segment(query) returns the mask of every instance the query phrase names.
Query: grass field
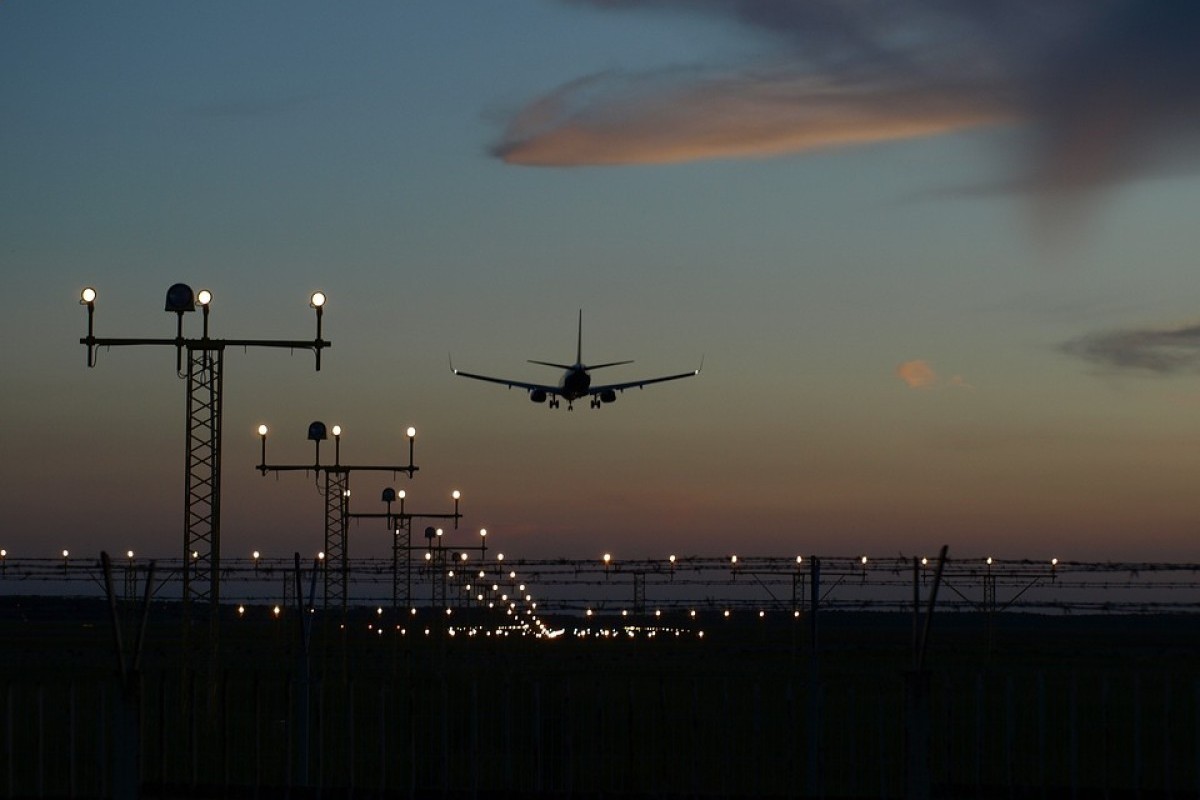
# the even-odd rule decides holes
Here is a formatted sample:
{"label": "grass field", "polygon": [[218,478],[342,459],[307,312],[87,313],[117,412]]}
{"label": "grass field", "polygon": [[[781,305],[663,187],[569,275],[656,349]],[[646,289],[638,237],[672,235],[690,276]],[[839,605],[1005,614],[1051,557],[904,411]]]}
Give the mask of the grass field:
{"label": "grass field", "polygon": [[[905,746],[912,737],[912,618],[901,614],[823,613],[814,650],[810,620],[699,618],[682,623],[592,619],[590,636],[575,636],[580,619],[550,621],[559,638],[487,635],[488,619],[457,615],[450,637],[445,615],[313,615],[308,658],[301,651],[298,618],[263,608],[223,610],[215,655],[203,624],[185,630],[177,603],[153,605],[140,669],[123,704],[108,608],[101,601],[6,597],[0,611],[0,796],[112,796],[133,763],[143,794],[207,796],[304,793],[335,789],[365,796],[904,797],[913,756]],[[934,797],[1200,796],[1200,619],[1192,616],[1051,616],[944,613],[934,618],[926,666],[929,789]],[[135,642],[136,609],[120,610],[127,652]]]}

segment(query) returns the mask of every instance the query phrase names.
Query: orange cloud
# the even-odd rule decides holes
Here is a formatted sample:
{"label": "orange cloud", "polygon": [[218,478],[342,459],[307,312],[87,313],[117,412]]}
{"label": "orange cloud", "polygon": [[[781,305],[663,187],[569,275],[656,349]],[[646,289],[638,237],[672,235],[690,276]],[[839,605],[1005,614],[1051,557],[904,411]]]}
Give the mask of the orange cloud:
{"label": "orange cloud", "polygon": [[711,18],[760,35],[762,53],[736,73],[708,68],[666,68],[639,75],[593,75],[571,81],[525,106],[512,119],[491,153],[509,163],[548,166],[641,164],[774,155],[943,134],[973,127],[1015,122],[1027,130],[1009,178],[983,190],[1030,191],[1038,199],[1037,222],[1048,233],[1073,225],[1098,193],[1133,178],[1193,171],[1200,160],[1200,94],[1194,90],[1200,37],[1200,3],[1177,0],[1060,0],[1050,3],[925,0],[883,3],[866,0],[569,0],[569,4],[625,13],[677,13]]}
{"label": "orange cloud", "polygon": [[939,376],[930,363],[922,359],[914,359],[902,363],[896,367],[895,374],[911,389],[924,389],[936,387],[943,388],[972,390],[976,388],[968,382],[962,375],[956,375],[943,379]]}
{"label": "orange cloud", "polygon": [[895,374],[911,388],[918,389],[931,387],[937,383],[938,378],[934,370],[928,362],[919,359],[902,362],[895,370]]}
{"label": "orange cloud", "polygon": [[698,76],[624,76],[604,74],[576,80],[530,104],[512,120],[492,153],[509,163],[542,166],[604,165],[683,162],[703,159],[766,156],[929,136],[1008,121],[1012,109],[976,87],[847,83],[806,73],[785,72]]}

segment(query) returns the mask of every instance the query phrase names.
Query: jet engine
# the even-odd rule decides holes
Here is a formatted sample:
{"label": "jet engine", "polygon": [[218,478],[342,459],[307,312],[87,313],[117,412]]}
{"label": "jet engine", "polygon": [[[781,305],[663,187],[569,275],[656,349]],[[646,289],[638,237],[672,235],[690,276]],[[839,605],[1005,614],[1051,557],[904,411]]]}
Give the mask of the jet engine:
{"label": "jet engine", "polygon": [[612,403],[616,401],[616,391],[610,389],[600,393],[600,400],[604,403]]}
{"label": "jet engine", "polygon": [[535,389],[530,391],[529,396],[531,401],[535,403],[544,403],[547,398],[547,392],[541,389]]}

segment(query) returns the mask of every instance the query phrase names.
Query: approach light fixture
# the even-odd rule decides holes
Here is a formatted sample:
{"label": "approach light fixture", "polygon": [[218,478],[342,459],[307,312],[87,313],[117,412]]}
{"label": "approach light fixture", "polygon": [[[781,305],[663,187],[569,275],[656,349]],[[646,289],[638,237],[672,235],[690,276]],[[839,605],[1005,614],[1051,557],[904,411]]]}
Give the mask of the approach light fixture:
{"label": "approach light fixture", "polygon": [[81,292],[79,303],[87,307],[87,337],[80,342],[87,345],[86,362],[89,368],[95,366],[95,347],[94,324],[96,291],[93,287],[87,286]]}
{"label": "approach light fixture", "polygon": [[259,435],[261,443],[261,448],[260,467],[263,471],[264,476],[266,473],[266,446],[268,430],[268,426],[265,424],[260,424],[257,428],[257,434]]}
{"label": "approach light fixture", "polygon": [[[323,308],[327,299],[323,291],[318,291],[313,292],[310,296],[310,306],[316,311],[316,338],[317,342],[322,342],[322,324]],[[321,348],[316,348],[316,370],[320,371]]]}
{"label": "approach light fixture", "polygon": [[317,420],[310,423],[307,433],[307,439],[314,442],[314,466],[319,468],[320,462],[320,443],[327,438],[327,428],[323,422]]}
{"label": "approach light fixture", "polygon": [[205,340],[209,338],[209,319],[210,307],[213,297],[212,292],[206,289],[202,289],[197,293],[196,302],[202,308],[203,320],[202,336]]}
{"label": "approach light fixture", "polygon": [[195,294],[190,286],[184,283],[174,283],[167,291],[164,306],[165,311],[181,315],[186,312],[195,312]]}

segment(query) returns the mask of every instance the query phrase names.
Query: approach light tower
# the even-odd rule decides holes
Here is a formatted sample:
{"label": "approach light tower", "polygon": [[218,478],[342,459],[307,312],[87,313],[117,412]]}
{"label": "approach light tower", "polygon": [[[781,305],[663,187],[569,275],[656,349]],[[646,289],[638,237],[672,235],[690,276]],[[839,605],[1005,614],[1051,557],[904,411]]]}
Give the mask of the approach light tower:
{"label": "approach light tower", "polygon": [[[392,558],[393,609],[412,608],[412,555],[415,549],[412,545],[412,521],[418,519],[452,519],[456,530],[461,517],[460,508],[461,492],[457,489],[452,491],[453,513],[412,513],[405,510],[406,491],[387,487],[381,492],[381,501],[387,506],[384,513],[350,513],[347,509],[347,516],[354,519],[371,518],[383,518],[388,529],[393,532]],[[433,572],[433,580],[441,582],[441,595],[444,607],[446,570],[443,551],[439,547],[440,572]],[[486,529],[481,529],[479,547],[459,547],[458,551],[479,550],[481,565],[486,561]],[[420,549],[429,553],[432,561],[434,552],[431,542],[429,547]],[[399,511],[392,511],[392,503],[399,501]],[[429,564],[431,571],[437,565]],[[430,527],[427,531],[437,530]],[[442,539],[438,536],[438,544]]]}
{"label": "approach light tower", "polygon": [[[313,421],[308,428],[307,438],[314,443],[314,461],[308,464],[267,464],[266,442],[269,429],[265,424],[258,426],[257,432],[261,442],[261,459],[256,468],[264,477],[270,472],[299,471],[323,473],[325,478],[324,552],[325,556],[325,608],[339,608],[344,614],[348,607],[349,568],[347,522],[349,514],[350,476],[355,471],[384,471],[394,473],[405,472],[410,479],[419,468],[414,463],[415,428],[407,427],[406,434],[408,445],[408,465],[343,465],[340,460],[341,427],[335,424],[330,431],[322,421]],[[334,435],[334,464],[321,464],[320,443],[328,438],[329,431]]]}
{"label": "approach light tower", "polygon": [[[216,339],[209,337],[209,318],[213,293],[205,288],[196,293],[185,283],[176,283],[167,290],[164,310],[177,316],[175,338],[99,338],[94,335],[94,318],[97,293],[91,286],[82,290],[80,304],[87,306],[88,324],[87,336],[79,340],[87,349],[87,367],[95,367],[97,348],[150,345],[174,347],[176,351],[176,370],[179,377],[187,380],[186,458],[184,532],[182,577],[185,614],[190,616],[191,602],[209,603],[212,622],[216,622],[220,598],[220,510],[223,353],[227,347],[263,347],[314,351],[316,371],[321,368],[321,352],[333,343],[322,338],[322,315],[327,296],[319,290],[311,293],[309,304],[316,312],[316,337],[311,340]],[[198,305],[202,311],[203,327],[201,338],[185,338],[183,329],[185,314],[194,312]],[[182,369],[185,349],[187,353],[187,370]]]}

